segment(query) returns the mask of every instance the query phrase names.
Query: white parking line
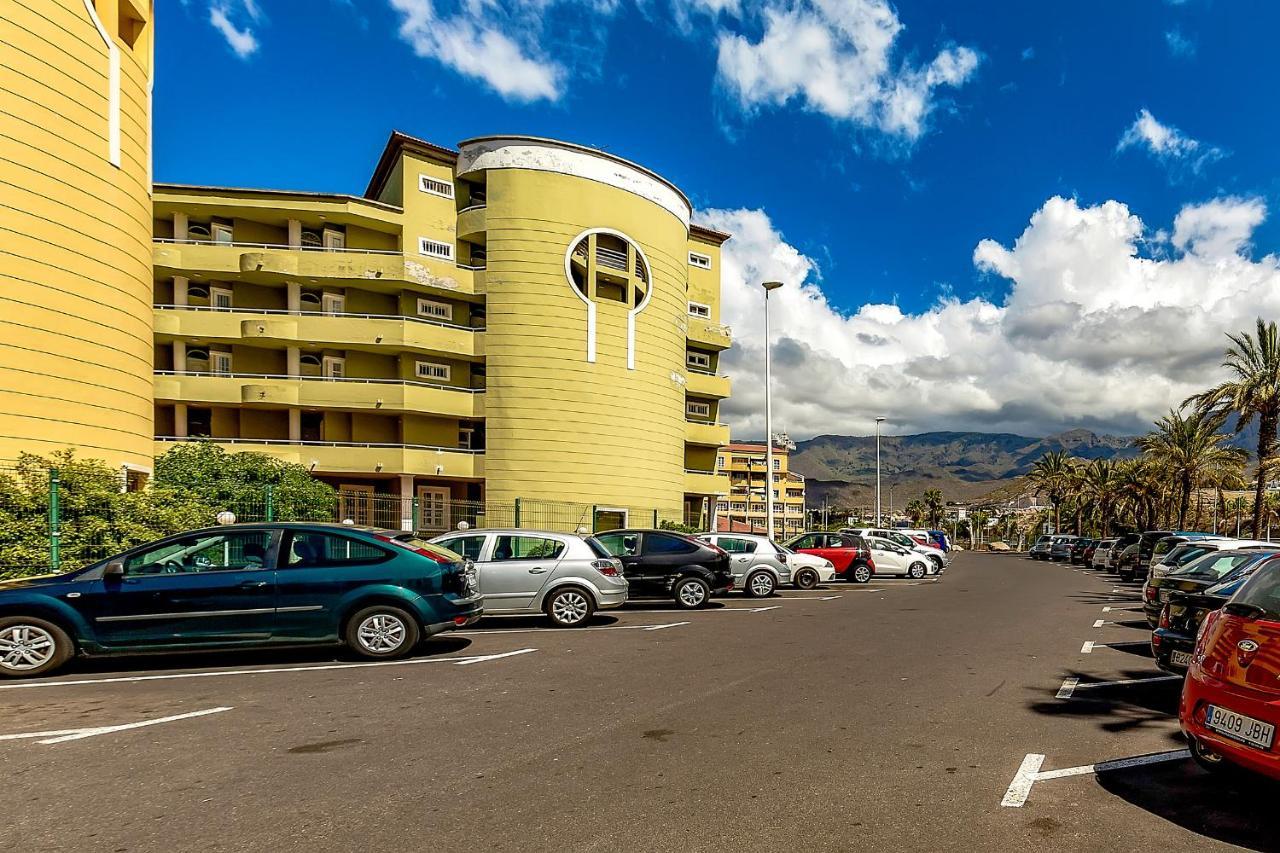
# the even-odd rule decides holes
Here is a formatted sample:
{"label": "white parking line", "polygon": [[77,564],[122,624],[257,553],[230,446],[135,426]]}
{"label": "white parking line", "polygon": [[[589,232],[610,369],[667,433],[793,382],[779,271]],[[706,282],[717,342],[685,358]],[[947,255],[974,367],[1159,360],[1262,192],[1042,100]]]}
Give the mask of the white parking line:
{"label": "white parking line", "polygon": [[1055,697],[1061,699],[1071,698],[1076,690],[1106,687],[1165,682],[1175,680],[1181,680],[1181,676],[1170,675],[1147,678],[1127,679],[1079,684],[1079,678],[1066,678]]}
{"label": "white parking line", "polygon": [[662,624],[645,628],[642,630],[649,631],[655,631],[691,624],[686,621],[672,623]]}
{"label": "white parking line", "polygon": [[403,666],[436,663],[449,663],[457,665],[467,665],[536,652],[535,647],[508,652],[488,655],[447,658],[419,658],[400,660],[253,669],[225,670],[161,674],[157,675],[111,677],[107,678],[35,682],[11,684],[0,684],[0,690],[34,689],[118,683],[135,683],[155,681],[245,675],[253,675],[352,669],[378,667]]}
{"label": "white parking line", "polygon": [[1027,800],[1036,782],[1100,773],[1184,759],[1190,755],[1186,748],[1172,751],[1145,755],[1049,771],[1039,772],[1046,756],[1039,754],[1027,754],[1000,804],[1004,807],[1022,807]]}
{"label": "white parking line", "polygon": [[1079,682],[1079,678],[1066,678],[1057,693],[1055,698],[1062,699],[1070,698]]}
{"label": "white parking line", "polygon": [[1106,624],[1106,620],[1098,619],[1093,624],[1093,628],[1101,628]]}
{"label": "white parking line", "polygon": [[672,627],[691,624],[686,622],[664,623],[656,625],[618,625],[581,627],[570,629],[560,629],[548,627],[511,629],[495,629],[475,631],[458,631],[450,632],[451,636],[484,636],[506,634],[537,633],[552,633],[564,636],[586,631],[643,630]]}
{"label": "white parking line", "polygon": [[695,613],[757,613],[767,609],[777,609],[782,605],[777,605],[770,607],[710,607],[693,611],[681,611],[654,609],[625,609],[610,611],[609,612],[618,614],[673,615],[679,614],[683,615],[690,612]]}
{"label": "white parking line", "polygon": [[51,745],[101,735],[215,714],[233,709],[227,706],[119,725],[52,731],[35,732],[16,734],[0,735],[0,741],[42,738],[36,742],[43,745]]}
{"label": "white parking line", "polygon": [[1083,643],[1079,653],[1085,654],[1092,653],[1095,645],[1099,645],[1092,641],[1087,641]]}

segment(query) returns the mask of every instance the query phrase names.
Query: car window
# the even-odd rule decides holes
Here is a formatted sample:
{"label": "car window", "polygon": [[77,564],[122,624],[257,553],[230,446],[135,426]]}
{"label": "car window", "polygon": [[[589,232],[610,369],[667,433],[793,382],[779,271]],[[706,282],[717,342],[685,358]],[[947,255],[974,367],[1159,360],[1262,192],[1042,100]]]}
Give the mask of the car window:
{"label": "car window", "polygon": [[681,537],[660,533],[647,533],[644,539],[643,551],[646,555],[655,554],[677,554],[692,553],[697,550],[697,545],[690,541]]}
{"label": "car window", "polygon": [[812,534],[807,534],[798,538],[791,542],[789,547],[796,549],[810,549],[816,547],[813,543],[816,537]]}
{"label": "car window", "polygon": [[370,543],[335,534],[315,532],[298,532],[291,534],[284,562],[286,566],[296,568],[379,562],[391,556],[391,552]]}
{"label": "car window", "polygon": [[757,542],[736,537],[719,537],[716,544],[724,550],[730,553],[748,554],[756,552]]}
{"label": "car window", "polygon": [[234,570],[264,569],[270,536],[269,531],[232,531],[225,533],[210,533],[182,538],[159,547],[132,555],[124,561],[124,574],[134,576],[168,574],[179,574]]}
{"label": "car window", "polygon": [[1248,606],[1262,610],[1258,617],[1270,620],[1280,619],[1280,564],[1273,563],[1266,570],[1256,572],[1232,599],[1231,604]]}
{"label": "car window", "polygon": [[584,537],[584,541],[595,556],[602,558],[607,558],[611,556],[608,550],[594,537]]}
{"label": "car window", "polygon": [[482,534],[474,535],[460,536],[440,541],[438,544],[473,561],[479,561],[486,537]]}
{"label": "car window", "polygon": [[521,560],[556,559],[564,550],[564,543],[558,540],[542,537],[526,536],[501,535],[496,537],[494,548],[491,560],[495,562]]}
{"label": "car window", "polygon": [[1182,576],[1221,579],[1238,567],[1250,560],[1255,559],[1254,555],[1246,554],[1219,554],[1215,553],[1188,564],[1176,574]]}
{"label": "car window", "polygon": [[595,539],[610,555],[618,557],[627,556],[634,556],[638,553],[639,541],[639,535],[632,533],[625,534],[619,533],[597,535]]}

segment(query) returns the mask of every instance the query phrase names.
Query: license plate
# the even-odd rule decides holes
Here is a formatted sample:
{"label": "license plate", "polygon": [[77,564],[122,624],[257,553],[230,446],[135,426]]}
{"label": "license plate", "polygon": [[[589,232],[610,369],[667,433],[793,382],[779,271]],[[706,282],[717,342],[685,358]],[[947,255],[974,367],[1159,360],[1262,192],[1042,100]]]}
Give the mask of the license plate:
{"label": "license plate", "polygon": [[1189,667],[1191,663],[1191,654],[1186,652],[1174,651],[1171,654],[1170,661],[1172,665],[1185,667]]}
{"label": "license plate", "polygon": [[1214,731],[1245,744],[1264,750],[1271,747],[1274,737],[1274,725],[1261,721],[1215,705],[1209,705],[1206,711],[1206,726]]}

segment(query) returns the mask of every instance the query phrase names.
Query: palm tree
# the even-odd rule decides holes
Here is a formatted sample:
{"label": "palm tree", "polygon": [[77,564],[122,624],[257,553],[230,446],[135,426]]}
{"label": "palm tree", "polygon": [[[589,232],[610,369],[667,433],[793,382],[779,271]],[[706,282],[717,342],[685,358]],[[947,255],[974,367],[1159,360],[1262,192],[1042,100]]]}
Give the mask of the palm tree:
{"label": "palm tree", "polygon": [[1163,471],[1175,486],[1177,529],[1184,530],[1192,492],[1206,476],[1239,468],[1246,460],[1246,454],[1238,448],[1224,446],[1231,436],[1217,431],[1222,422],[1220,418],[1202,409],[1194,409],[1188,413],[1173,409],[1155,423],[1156,429],[1137,440],[1137,444],[1156,467]]}
{"label": "palm tree", "polygon": [[906,504],[905,512],[912,520],[912,524],[919,524],[926,514],[926,505],[919,499],[913,499]]}
{"label": "palm tree", "polygon": [[926,518],[931,528],[937,528],[941,523],[945,514],[945,503],[941,489],[929,489],[924,492],[922,500],[925,508]]}
{"label": "palm tree", "polygon": [[1120,480],[1117,466],[1114,461],[1105,459],[1096,459],[1084,469],[1084,493],[1095,510],[1099,527],[1099,535],[1104,538],[1110,535],[1115,504],[1120,498]]}
{"label": "palm tree", "polygon": [[1217,386],[1188,399],[1203,410],[1225,419],[1230,414],[1236,414],[1235,432],[1240,433],[1257,417],[1259,428],[1257,447],[1257,477],[1253,507],[1253,534],[1259,536],[1264,504],[1263,498],[1270,466],[1276,445],[1277,429],[1280,424],[1280,334],[1275,323],[1266,323],[1259,317],[1256,322],[1256,333],[1253,337],[1247,332],[1229,335],[1232,345],[1226,350],[1224,365],[1231,377]]}
{"label": "palm tree", "polygon": [[1035,486],[1037,493],[1045,493],[1053,504],[1054,520],[1054,532],[1060,532],[1060,505],[1068,493],[1073,472],[1074,463],[1065,450],[1059,450],[1046,453],[1034,463],[1028,477]]}
{"label": "palm tree", "polygon": [[1117,504],[1125,515],[1132,519],[1134,528],[1141,530],[1149,529],[1149,524],[1154,518],[1154,506],[1158,489],[1153,476],[1153,467],[1148,459],[1137,458],[1117,463],[1116,471],[1118,498]]}

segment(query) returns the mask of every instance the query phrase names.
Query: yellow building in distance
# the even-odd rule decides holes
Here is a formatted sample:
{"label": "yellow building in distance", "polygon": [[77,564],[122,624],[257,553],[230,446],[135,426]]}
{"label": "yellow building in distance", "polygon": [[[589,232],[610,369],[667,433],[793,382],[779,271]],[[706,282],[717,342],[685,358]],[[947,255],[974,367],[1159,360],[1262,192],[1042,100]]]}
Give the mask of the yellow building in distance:
{"label": "yellow building in distance", "polygon": [[256,450],[304,464],[341,490],[345,514],[357,521],[393,522],[377,516],[378,496],[418,499],[418,530],[448,530],[482,504],[521,501],[590,505],[589,526],[650,525],[657,518],[706,525],[717,496],[729,493],[728,477],[714,467],[718,449],[730,439],[717,413],[731,386],[717,369],[731,336],[720,320],[720,250],[728,235],[691,223],[691,206],[681,190],[647,169],[606,153],[564,142],[517,136],[465,140],[456,151],[393,132],[363,196],[157,184],[154,200],[155,453],[202,435],[235,450]]}
{"label": "yellow building in distance", "polygon": [[726,532],[752,532],[764,534],[767,528],[766,484],[770,484],[774,506],[774,537],[780,541],[793,537],[805,529],[805,481],[803,476],[789,470],[789,447],[775,443],[772,477],[766,477],[766,448],[765,444],[735,443],[720,449],[717,458],[717,470],[730,477],[730,494],[717,502],[716,513],[717,529]]}
{"label": "yellow building in distance", "polygon": [[150,470],[153,444],[150,169],[151,148],[152,4],[147,0],[0,0],[0,49],[5,67],[0,77],[0,183],[4,188],[0,212],[0,460],[12,460],[23,452],[44,454],[70,447],[83,457],[100,458],[140,479]]}

